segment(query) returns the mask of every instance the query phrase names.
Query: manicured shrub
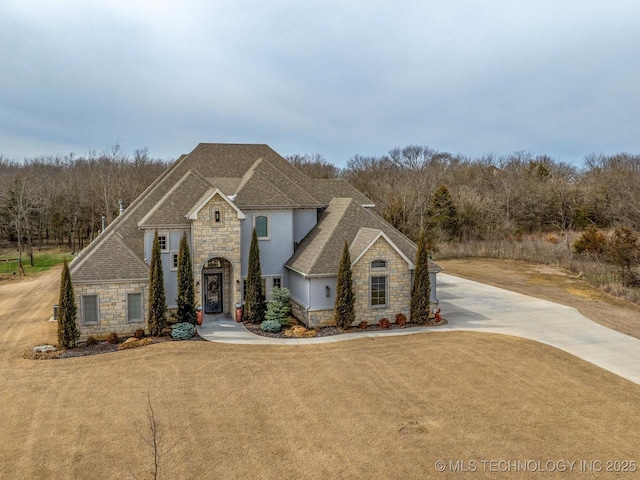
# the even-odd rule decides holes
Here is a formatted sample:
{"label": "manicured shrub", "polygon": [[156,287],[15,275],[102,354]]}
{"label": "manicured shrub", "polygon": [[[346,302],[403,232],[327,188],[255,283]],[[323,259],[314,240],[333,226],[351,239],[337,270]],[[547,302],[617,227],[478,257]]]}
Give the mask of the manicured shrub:
{"label": "manicured shrub", "polygon": [[424,230],[420,235],[417,248],[415,265],[414,282],[412,287],[411,298],[410,313],[411,321],[418,324],[426,324],[429,320],[431,287],[429,273],[428,254],[426,246],[426,240]]}
{"label": "manicured shrub", "polygon": [[288,289],[275,287],[272,291],[272,300],[268,303],[265,318],[268,321],[276,321],[281,325],[286,324],[287,318],[291,311],[291,303],[289,297],[290,293]]}
{"label": "manicured shrub", "polygon": [[133,336],[137,339],[139,339],[144,338],[145,334],[144,330],[142,329],[136,329],[133,334]]}
{"label": "manicured shrub", "polygon": [[406,325],[407,321],[407,317],[403,314],[402,313],[398,313],[395,318],[396,320],[396,324],[400,326]]}
{"label": "manicured shrub", "polygon": [[335,323],[339,328],[344,329],[350,327],[355,320],[355,297],[353,287],[351,264],[348,242],[345,242],[337,276],[336,297],[334,312]]}
{"label": "manicured shrub", "polygon": [[171,337],[177,340],[183,340],[188,339],[194,336],[196,331],[195,326],[188,322],[184,322],[175,324],[171,328]]}
{"label": "manicured shrub", "polygon": [[116,332],[111,332],[107,337],[107,343],[113,345],[118,344],[119,340],[119,338]]}
{"label": "manicured shrub", "polygon": [[368,322],[366,321],[362,321],[358,324],[358,328],[361,329],[366,329],[368,325]]}
{"label": "manicured shrub", "polygon": [[246,283],[245,301],[243,310],[244,320],[250,323],[258,324],[264,320],[265,312],[265,298],[262,283],[262,273],[261,269],[259,245],[256,232],[254,227],[249,253],[248,266],[248,273]]}
{"label": "manicured shrub", "polygon": [[97,344],[98,342],[98,340],[93,336],[89,336],[85,342],[86,346],[93,346]]}
{"label": "manicured shrub", "polygon": [[261,329],[266,332],[276,333],[280,331],[281,327],[281,325],[279,321],[275,320],[266,320],[261,323]]}
{"label": "manicured shrub", "polygon": [[57,322],[57,332],[58,344],[64,348],[72,348],[76,346],[80,333],[77,327],[76,320],[77,306],[76,306],[71,277],[67,261],[65,258],[61,277],[61,281],[59,299],[59,306]]}
{"label": "manicured shrub", "polygon": [[153,244],[150,271],[149,298],[149,325],[151,336],[157,336],[161,335],[166,326],[167,321],[166,318],[167,307],[166,302],[166,295],[164,285],[164,278],[158,234],[156,229]]}
{"label": "manicured shrub", "polygon": [[390,328],[390,323],[388,319],[386,318],[381,318],[378,323],[380,328],[386,329]]}

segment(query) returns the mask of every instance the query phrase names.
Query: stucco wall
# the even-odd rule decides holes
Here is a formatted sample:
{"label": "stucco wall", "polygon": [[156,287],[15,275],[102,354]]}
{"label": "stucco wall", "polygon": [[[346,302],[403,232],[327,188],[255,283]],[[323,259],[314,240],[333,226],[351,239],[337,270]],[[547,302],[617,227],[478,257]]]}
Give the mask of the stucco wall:
{"label": "stucco wall", "polygon": [[[407,263],[384,238],[380,237],[359,260],[352,268],[355,298],[356,325],[361,321],[366,321],[370,323],[376,323],[382,318],[386,318],[391,322],[395,322],[396,313],[402,313],[409,317],[411,288],[411,272]],[[387,276],[387,305],[383,307],[371,307],[370,302],[370,276]],[[387,261],[387,268],[383,270],[371,270],[371,260],[382,259]]]}
{"label": "stucco wall", "polygon": [[[147,319],[148,313],[148,282],[125,282],[121,283],[89,284],[74,283],[74,293],[78,309],[77,316],[77,322],[81,335],[80,340],[85,341],[89,335],[98,338],[105,337],[112,332],[116,332],[120,336],[132,335],[135,330],[142,328],[148,333]],[[95,324],[85,325],[82,299],[82,295],[97,295],[99,323]],[[127,297],[128,293],[142,293],[142,321],[128,323],[127,318]]]}
{"label": "stucco wall", "polygon": [[[309,304],[310,308],[314,310],[333,309],[335,305],[337,277],[328,277],[326,278],[314,278],[310,279],[311,285],[311,296]],[[326,287],[329,287],[329,297],[326,296]]]}
{"label": "stucco wall", "polygon": [[309,280],[304,278],[303,276],[293,271],[288,271],[288,284],[287,288],[289,288],[291,297],[297,299],[305,308],[309,306],[309,296],[308,292],[309,284]]}
{"label": "stucco wall", "polygon": [[[183,229],[158,229],[158,234],[163,235],[167,237],[167,250],[161,253],[161,257],[163,268],[165,291],[167,304],[169,308],[176,308],[177,288],[177,270],[171,270],[171,258],[172,252],[178,253],[181,239],[184,232],[187,232],[188,241],[191,249],[191,232]],[[150,262],[153,243],[155,233],[155,229],[145,231],[145,257],[149,265]]]}
{"label": "stucco wall", "polygon": [[293,253],[294,234],[293,229],[293,210],[242,210],[246,217],[242,225],[242,276],[246,276],[248,269],[248,258],[253,229],[253,217],[259,215],[267,215],[269,219],[269,239],[259,240],[261,268],[263,276],[281,275],[286,279],[286,273],[284,267],[285,262],[290,258]]}
{"label": "stucco wall", "polygon": [[293,211],[294,233],[294,242],[300,242],[317,223],[317,209],[299,209]]}

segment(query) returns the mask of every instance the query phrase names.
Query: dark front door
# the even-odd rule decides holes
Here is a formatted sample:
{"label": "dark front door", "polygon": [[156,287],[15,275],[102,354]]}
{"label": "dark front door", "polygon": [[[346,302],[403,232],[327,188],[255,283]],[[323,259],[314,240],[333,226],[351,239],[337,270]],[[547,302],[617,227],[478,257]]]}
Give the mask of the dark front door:
{"label": "dark front door", "polygon": [[222,273],[217,273],[213,274],[205,274],[204,278],[205,286],[205,313],[210,314],[220,313],[223,312],[223,292]]}

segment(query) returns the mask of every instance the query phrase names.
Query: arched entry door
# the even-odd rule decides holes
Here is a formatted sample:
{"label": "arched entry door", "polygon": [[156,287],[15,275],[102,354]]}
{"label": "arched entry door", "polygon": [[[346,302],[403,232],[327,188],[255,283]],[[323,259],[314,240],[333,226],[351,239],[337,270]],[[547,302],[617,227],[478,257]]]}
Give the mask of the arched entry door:
{"label": "arched entry door", "polygon": [[205,313],[212,314],[222,313],[224,309],[224,299],[223,290],[224,286],[222,278],[223,273],[209,273],[204,275],[205,293]]}
{"label": "arched entry door", "polygon": [[201,278],[202,286],[202,305],[205,314],[230,314],[233,300],[232,283],[232,276],[233,268],[231,264],[227,259],[220,257],[212,257],[203,265]]}

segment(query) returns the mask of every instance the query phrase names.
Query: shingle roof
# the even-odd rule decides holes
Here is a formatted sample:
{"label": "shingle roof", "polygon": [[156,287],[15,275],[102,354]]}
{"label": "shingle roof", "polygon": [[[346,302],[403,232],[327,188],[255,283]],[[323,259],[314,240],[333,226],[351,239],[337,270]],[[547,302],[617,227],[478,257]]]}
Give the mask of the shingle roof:
{"label": "shingle roof", "polygon": [[[350,253],[354,261],[353,253],[360,254],[371,242],[379,232],[383,232],[405,257],[411,260],[415,258],[417,246],[387,222],[370,210],[362,207],[355,199],[333,198],[317,224],[302,241],[285,266],[304,275],[337,275],[341,254],[345,242],[350,245]],[[429,265],[430,271],[439,271],[440,267],[430,260]]]}
{"label": "shingle roof", "polygon": [[183,225],[187,226],[191,223],[185,216],[202,195],[209,190],[211,186],[208,181],[197,172],[189,170],[164,196],[138,223],[138,227],[147,228],[158,227],[172,225]]}
{"label": "shingle roof", "polygon": [[85,257],[78,257],[73,263],[77,262],[73,274],[73,281],[77,283],[99,281],[110,281],[122,279],[133,280],[147,280],[149,276],[149,267],[128,248],[117,232],[105,233],[100,237],[101,243],[100,248],[95,251],[91,258]]}
{"label": "shingle roof", "polygon": [[[137,267],[127,268],[136,259],[144,268],[144,233],[139,226],[151,228],[166,225],[187,225],[184,216],[209,188],[216,188],[233,200],[238,207],[270,207],[293,208],[308,207],[321,208],[327,206],[335,196],[355,198],[358,204],[371,203],[362,194],[342,180],[315,180],[308,177],[269,147],[262,144],[214,144],[202,143],[171,165],[118,217],[109,225],[104,233],[90,244],[70,265],[73,279],[92,279],[96,281],[117,278],[129,279],[134,272],[141,273]],[[85,270],[87,264],[100,265],[92,274]],[[106,262],[119,266],[104,269],[104,274],[100,271]]]}

